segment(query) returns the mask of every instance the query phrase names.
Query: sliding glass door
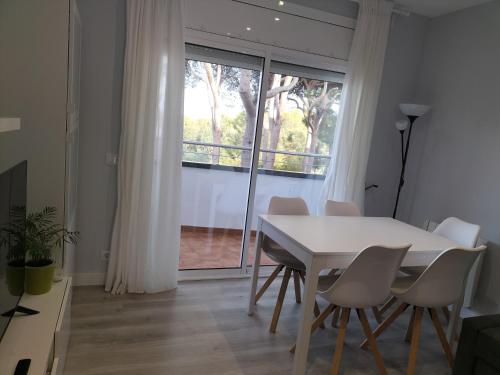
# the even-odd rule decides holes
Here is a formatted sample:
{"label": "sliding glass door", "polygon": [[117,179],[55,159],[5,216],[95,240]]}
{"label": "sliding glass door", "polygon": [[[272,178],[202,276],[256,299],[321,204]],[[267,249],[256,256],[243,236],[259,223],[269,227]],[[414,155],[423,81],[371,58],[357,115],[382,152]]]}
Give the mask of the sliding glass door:
{"label": "sliding glass door", "polygon": [[249,187],[249,175],[256,126],[258,98],[261,81],[263,59],[258,57],[193,45],[186,45],[186,76],[184,110],[184,132],[182,178],[182,220],[180,266],[180,270],[195,269],[240,268],[242,241]]}
{"label": "sliding glass door", "polygon": [[[315,214],[318,195],[329,163],[342,87],[343,74],[272,61],[266,63],[266,73],[263,73],[264,58],[194,45],[186,45],[186,72],[182,182],[182,220],[180,270],[225,269],[246,270],[247,264],[252,264],[257,216],[266,212],[271,196],[298,196],[305,199],[311,212]],[[262,260],[263,264],[273,264],[265,255]]]}
{"label": "sliding glass door", "polygon": [[[255,238],[255,231],[258,215],[266,214],[271,196],[300,197],[305,200],[312,215],[318,212],[318,199],[329,163],[335,130],[342,88],[343,74],[272,61],[270,68],[269,86],[266,97],[266,104],[260,145],[253,214],[251,224],[252,244]],[[247,265],[252,265],[254,248],[249,246]],[[263,259],[261,264],[273,264],[269,259]]]}

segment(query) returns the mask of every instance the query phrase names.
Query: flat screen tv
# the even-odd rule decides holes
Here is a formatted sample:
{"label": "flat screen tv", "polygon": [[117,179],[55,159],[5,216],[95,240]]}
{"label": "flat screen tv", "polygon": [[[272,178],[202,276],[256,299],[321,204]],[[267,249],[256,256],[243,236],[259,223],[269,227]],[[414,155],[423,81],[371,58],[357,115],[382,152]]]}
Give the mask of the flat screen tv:
{"label": "flat screen tv", "polygon": [[[24,161],[1,173],[0,174],[0,339],[1,339],[24,291],[24,276],[25,252],[22,237],[26,215],[27,183],[27,162]],[[9,233],[14,226],[17,231],[17,235]]]}

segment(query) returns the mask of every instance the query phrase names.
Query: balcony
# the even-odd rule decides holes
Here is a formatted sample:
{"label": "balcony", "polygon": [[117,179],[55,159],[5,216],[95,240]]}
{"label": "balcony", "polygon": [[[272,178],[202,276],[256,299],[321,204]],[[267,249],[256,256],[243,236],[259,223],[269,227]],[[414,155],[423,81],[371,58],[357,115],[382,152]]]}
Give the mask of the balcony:
{"label": "balcony", "polygon": [[[252,149],[239,146],[223,145],[190,141],[185,141],[182,174],[182,223],[180,269],[240,268],[242,233],[244,226],[249,185],[249,161],[242,163],[245,152]],[[323,182],[325,173],[330,157],[325,155],[280,151],[263,149],[260,153],[260,158],[256,187],[255,202],[251,229],[255,229],[258,215],[266,213],[270,198],[275,195],[279,196],[302,197],[307,203],[311,211],[315,210],[316,204]],[[275,156],[274,169],[265,169],[262,164],[271,153]],[[248,263],[253,261],[254,232],[253,232]],[[211,163],[215,151],[219,153],[218,164]],[[261,261],[265,264],[273,264],[266,258]],[[305,169],[311,173],[300,172]]]}

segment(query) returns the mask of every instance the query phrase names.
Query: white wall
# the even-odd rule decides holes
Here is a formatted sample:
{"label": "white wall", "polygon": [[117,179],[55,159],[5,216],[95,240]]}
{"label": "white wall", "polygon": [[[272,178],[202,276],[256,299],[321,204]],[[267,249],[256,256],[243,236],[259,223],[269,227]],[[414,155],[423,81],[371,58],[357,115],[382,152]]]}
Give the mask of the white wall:
{"label": "white wall", "polygon": [[500,2],[493,2],[430,20],[425,46],[423,63],[418,82],[417,100],[432,105],[432,112],[417,125],[428,133],[414,143],[414,152],[421,154],[420,168],[413,168],[415,191],[407,200],[411,222],[419,224],[427,218],[439,221],[449,216],[456,216],[481,225],[481,237],[491,241],[488,251],[479,288],[480,299],[484,302],[500,305],[500,296],[498,292],[500,259],[500,170],[499,166],[500,156],[500,76],[498,72],[500,65]]}
{"label": "white wall", "polygon": [[28,159],[28,210],[38,210],[48,205],[56,207],[62,225],[64,214],[65,162],[66,104],[68,51],[69,0],[42,0],[34,1],[0,0],[0,117],[21,117],[21,130],[0,134],[0,172],[24,159]]}
{"label": "white wall", "polygon": [[[78,4],[81,12],[83,27],[83,44],[80,154],[81,158],[79,220],[83,238],[77,249],[77,273],[105,273],[106,262],[101,259],[101,252],[109,248],[116,196],[116,169],[105,165],[105,155],[107,151],[116,152],[119,146],[121,79],[123,72],[123,59],[125,31],[125,0],[79,0]],[[380,189],[370,192],[367,198],[367,213],[374,215],[387,215],[391,208],[398,170],[397,159],[397,136],[394,132],[394,122],[398,115],[397,104],[402,98],[407,99],[413,94],[414,77],[419,65],[420,43],[425,34],[426,18],[417,16],[408,17],[395,16],[390,36],[373,141],[368,174],[368,182],[380,184]],[[325,3],[345,9],[357,8],[349,0],[332,2],[318,1],[295,1],[304,5],[309,5],[320,9]],[[348,13],[340,13],[345,16],[353,16]]]}
{"label": "white wall", "polygon": [[[182,198],[181,205],[182,216],[181,220],[182,225],[204,227],[243,229],[244,224],[248,192],[249,174],[230,171],[183,167],[182,172]],[[255,230],[258,215],[267,213],[269,202],[272,196],[302,197],[306,202],[311,212],[314,212],[323,181],[318,179],[297,178],[271,175],[259,174],[257,180],[254,214],[252,223]]]}
{"label": "white wall", "polygon": [[[392,20],[383,73],[371,147],[367,171],[367,184],[377,184],[380,188],[368,191],[365,201],[365,214],[371,216],[392,216],[393,206],[395,201],[401,165],[399,132],[395,128],[395,121],[404,117],[399,110],[398,103],[411,101],[414,99],[417,80],[423,52],[425,37],[429,19],[425,17],[416,15],[405,16],[394,14]],[[415,140],[422,136],[422,130],[416,127],[412,136]],[[419,151],[413,149],[409,159],[409,164]],[[412,184],[412,179],[408,177],[408,185]],[[398,218],[406,218],[402,213]]]}
{"label": "white wall", "polygon": [[121,115],[121,95],[125,38],[125,0],[80,0],[78,4],[83,25],[82,44],[80,119],[79,192],[78,222],[81,233],[81,240],[76,249],[76,272],[81,273],[103,273],[106,268],[106,261],[101,258],[101,253],[109,249],[116,201],[116,167],[105,165],[106,152],[118,153]]}

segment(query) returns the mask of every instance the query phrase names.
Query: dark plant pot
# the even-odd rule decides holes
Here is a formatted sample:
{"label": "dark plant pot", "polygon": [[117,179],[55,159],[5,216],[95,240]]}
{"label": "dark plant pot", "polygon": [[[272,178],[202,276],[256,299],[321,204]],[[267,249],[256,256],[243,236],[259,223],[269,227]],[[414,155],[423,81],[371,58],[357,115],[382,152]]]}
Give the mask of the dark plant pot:
{"label": "dark plant pot", "polygon": [[21,296],[24,290],[25,280],[25,267],[24,262],[21,264],[17,264],[14,262],[10,262],[6,268],[6,280],[9,293],[14,296]]}
{"label": "dark plant pot", "polygon": [[36,295],[45,294],[51,290],[55,269],[53,262],[42,264],[44,265],[39,265],[28,262],[26,266],[26,292],[29,294]]}

